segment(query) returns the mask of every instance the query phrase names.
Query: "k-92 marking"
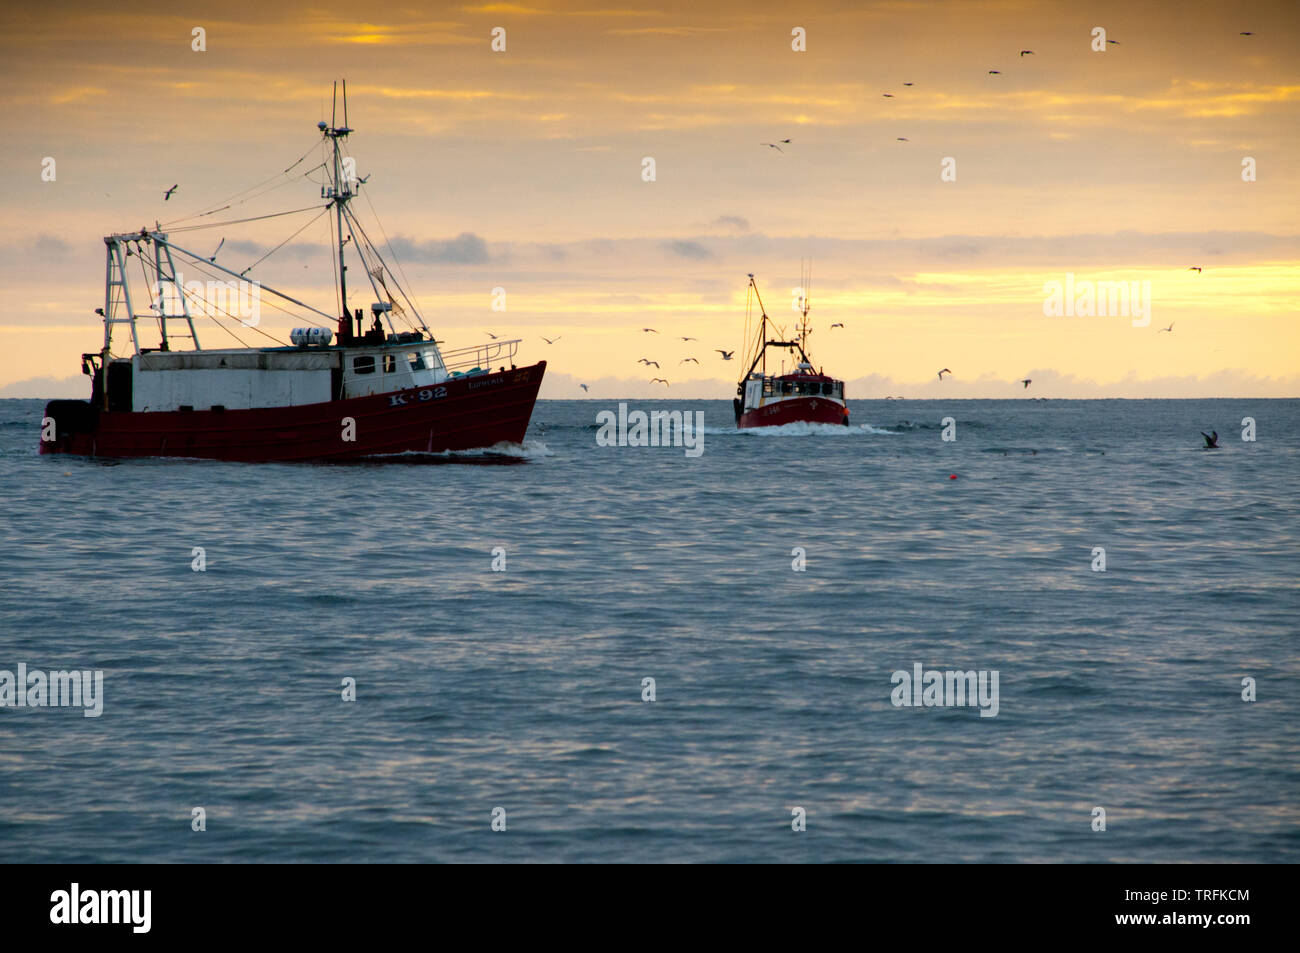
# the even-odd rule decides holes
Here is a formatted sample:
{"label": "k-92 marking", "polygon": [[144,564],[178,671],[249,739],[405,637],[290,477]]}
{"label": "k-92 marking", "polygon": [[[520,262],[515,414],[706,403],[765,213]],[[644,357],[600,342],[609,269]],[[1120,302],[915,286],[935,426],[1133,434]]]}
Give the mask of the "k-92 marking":
{"label": "k-92 marking", "polygon": [[[445,397],[447,392],[445,386],[438,386],[433,388],[425,388],[418,391],[415,395],[419,402],[424,402]],[[404,406],[410,403],[409,394],[392,394],[390,398],[390,406]]]}

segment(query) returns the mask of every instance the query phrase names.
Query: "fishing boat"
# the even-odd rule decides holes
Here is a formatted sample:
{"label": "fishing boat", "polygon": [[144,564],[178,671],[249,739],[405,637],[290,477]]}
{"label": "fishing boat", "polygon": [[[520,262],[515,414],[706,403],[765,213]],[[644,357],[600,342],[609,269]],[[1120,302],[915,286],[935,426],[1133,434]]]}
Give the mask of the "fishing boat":
{"label": "fishing boat", "polygon": [[[321,203],[295,212],[315,211],[329,221],[338,297],[331,314],[245,276],[255,267],[237,272],[186,248],[171,236],[274,217],[267,215],[208,224],[216,208],[191,217],[198,224],[162,226],[106,236],[106,276],[102,349],[82,355],[82,369],[91,379],[89,400],[53,400],[46,405],[39,452],[107,457],[191,457],[250,462],[367,459],[522,444],[547,363],[517,367],[518,338],[444,351],[350,205],[365,185],[343,145],[351,133],[343,84],[343,124],[337,124],[337,87],[331,124],[317,123],[320,140],[281,176],[287,176],[319,149],[322,164],[296,177],[319,183]],[[260,309],[270,295],[279,310],[300,309],[305,326],[292,329],[287,343],[260,328]],[[368,327],[362,308],[353,308],[348,289],[349,260],[359,260],[373,296]],[[202,348],[197,328],[206,317],[216,321],[241,347]],[[147,290],[133,292],[127,268],[134,257]],[[177,260],[209,281],[184,281]],[[242,336],[269,338],[269,346],[249,346]],[[146,337],[156,329],[155,347]]]}
{"label": "fishing boat", "polygon": [[[766,314],[754,276],[750,273],[747,296],[746,325],[752,323],[753,304],[758,306],[757,336],[751,341],[752,355],[748,370],[739,382],[733,403],[737,427],[743,429],[796,423],[849,425],[849,411],[845,401],[843,381],[828,376],[814,366],[807,349],[807,339],[811,331],[808,323],[810,275],[804,278],[795,303],[800,319],[794,337],[788,338]],[[792,359],[793,369],[786,373],[783,363],[779,373],[768,374],[768,350],[783,352]]]}

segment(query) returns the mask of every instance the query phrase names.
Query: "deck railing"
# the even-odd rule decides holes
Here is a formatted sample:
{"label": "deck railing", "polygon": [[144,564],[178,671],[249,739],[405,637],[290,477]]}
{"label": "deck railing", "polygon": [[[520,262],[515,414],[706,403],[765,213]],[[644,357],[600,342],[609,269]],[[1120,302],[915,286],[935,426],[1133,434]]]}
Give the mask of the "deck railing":
{"label": "deck railing", "polygon": [[522,339],[494,341],[441,352],[444,365],[448,373],[471,371],[475,369],[490,370],[495,366],[508,365],[512,363]]}

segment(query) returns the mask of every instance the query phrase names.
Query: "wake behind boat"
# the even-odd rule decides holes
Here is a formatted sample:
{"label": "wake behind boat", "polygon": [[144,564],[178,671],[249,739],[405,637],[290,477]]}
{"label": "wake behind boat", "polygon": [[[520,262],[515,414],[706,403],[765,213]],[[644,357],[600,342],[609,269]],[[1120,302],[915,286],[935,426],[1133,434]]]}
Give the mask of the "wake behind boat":
{"label": "wake behind boat", "polygon": [[[546,367],[545,361],[521,368],[513,363],[519,339],[444,351],[348,205],[366,181],[355,176],[355,162],[342,154],[341,144],[349,134],[344,83],[342,126],[318,123],[323,150],[320,215],[332,215],[338,287],[337,318],[263,284],[246,281],[241,274],[174,243],[162,226],[106,236],[106,282],[103,348],[82,356],[82,370],[92,379],[90,400],[53,400],[45,406],[40,453],[115,457],[176,456],[242,461],[346,460],[405,453],[433,453],[522,443]],[[265,292],[306,311],[308,327],[294,328],[286,345],[248,321],[245,310]],[[270,337],[276,346],[202,349],[194,320],[213,308],[246,330]],[[375,297],[368,329],[362,310],[348,307],[346,245],[362,265]],[[175,265],[177,257],[203,275],[225,274],[236,280],[220,282],[215,306],[198,282],[184,282]],[[128,277],[129,259],[136,258],[147,283],[148,310],[138,312]],[[129,332],[131,353],[115,355],[114,330],[124,324]],[[158,347],[141,347],[141,338],[153,325],[159,334]],[[172,350],[177,339],[189,341],[190,349]],[[240,220],[190,228],[239,224]]]}
{"label": "wake behind boat", "polygon": [[[750,274],[747,302],[747,324],[750,318],[752,303],[756,301],[760,315],[752,360],[745,375],[738,384],[737,395],[733,402],[737,426],[741,429],[768,426],[776,426],[799,422],[849,425],[849,411],[845,402],[843,381],[828,376],[814,366],[807,352],[809,298],[808,291],[809,279],[805,277],[800,296],[800,321],[795,338],[782,340],[782,333],[766,314],[753,274]],[[767,374],[767,351],[773,348],[797,355],[799,359],[791,373]]]}

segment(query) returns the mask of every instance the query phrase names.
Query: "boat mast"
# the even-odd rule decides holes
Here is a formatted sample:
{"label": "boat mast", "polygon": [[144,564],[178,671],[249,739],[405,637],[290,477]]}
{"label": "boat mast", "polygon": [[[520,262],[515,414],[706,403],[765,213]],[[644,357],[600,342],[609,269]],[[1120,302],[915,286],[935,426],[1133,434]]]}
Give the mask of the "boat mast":
{"label": "boat mast", "polygon": [[[765,344],[766,338],[766,327],[768,320],[756,283],[754,276],[751,272],[748,276],[750,280],[750,286],[758,303],[760,311],[759,333],[758,344],[762,366],[761,373],[766,377],[766,348]],[[751,374],[753,369],[751,366]]]}
{"label": "boat mast", "polygon": [[344,182],[342,174],[342,161],[340,143],[352,131],[347,124],[346,80],[343,80],[343,100],[345,119],[342,127],[334,125],[337,115],[338,81],[334,85],[334,101],[330,126],[321,121],[317,124],[323,135],[331,140],[333,153],[333,169],[332,184],[327,191],[327,197],[333,201],[336,212],[338,250],[340,315],[350,322],[351,318],[347,305],[344,224],[345,206],[352,196],[351,190]]}
{"label": "boat mast", "polygon": [[810,307],[811,261],[809,260],[805,266],[801,260],[801,284],[800,288],[801,302],[800,346],[802,351],[807,353],[806,340],[809,331],[807,319]]}

